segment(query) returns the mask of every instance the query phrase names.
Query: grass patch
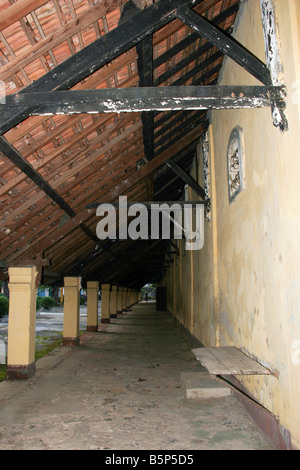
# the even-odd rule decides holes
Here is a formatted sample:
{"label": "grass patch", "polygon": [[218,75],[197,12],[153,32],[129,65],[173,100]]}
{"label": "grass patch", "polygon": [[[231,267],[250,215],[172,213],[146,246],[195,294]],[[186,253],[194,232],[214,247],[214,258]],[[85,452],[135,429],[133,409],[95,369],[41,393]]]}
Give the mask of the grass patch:
{"label": "grass patch", "polygon": [[36,361],[41,358],[47,355],[55,349],[61,346],[62,346],[63,340],[62,336],[62,332],[58,332],[59,337],[39,336],[36,337],[36,342],[35,359]]}
{"label": "grass patch", "polygon": [[7,367],[6,364],[0,364],[0,382],[4,380],[5,380],[6,376],[6,371]]}
{"label": "grass patch", "polygon": [[[36,361],[47,355],[57,348],[62,346],[63,340],[62,336],[62,332],[56,332],[59,337],[39,336],[36,337],[35,360]],[[0,364],[0,382],[6,380],[6,372],[7,368],[6,364]]]}

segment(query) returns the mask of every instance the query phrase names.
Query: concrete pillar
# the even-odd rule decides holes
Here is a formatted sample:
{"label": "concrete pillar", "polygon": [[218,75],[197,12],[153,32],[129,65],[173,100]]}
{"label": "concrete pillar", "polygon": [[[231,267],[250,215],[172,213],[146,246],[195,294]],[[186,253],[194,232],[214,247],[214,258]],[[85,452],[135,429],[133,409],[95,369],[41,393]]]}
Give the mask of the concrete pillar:
{"label": "concrete pillar", "polygon": [[9,380],[21,379],[25,380],[31,377],[35,374],[35,331],[36,309],[36,282],[37,270],[35,266],[26,267],[15,267],[9,268],[9,289],[10,293],[9,308],[8,333],[7,366],[6,378]]}
{"label": "concrete pillar", "polygon": [[81,277],[64,277],[64,314],[63,337],[63,346],[74,346],[79,345],[79,320],[80,298],[80,293]]}
{"label": "concrete pillar", "polygon": [[130,308],[132,304],[131,303],[131,290],[132,289],[128,288],[127,295],[127,306],[128,310]]}
{"label": "concrete pillar", "polygon": [[112,318],[116,318],[117,316],[117,305],[118,287],[116,286],[112,286],[110,296],[111,294],[110,303],[110,317]]}
{"label": "concrete pillar", "polygon": [[123,287],[119,287],[118,289],[117,304],[117,313],[120,314],[122,313],[123,307]]}
{"label": "concrete pillar", "polygon": [[135,291],[133,288],[131,291],[131,305],[134,305],[136,303],[135,298]]}
{"label": "concrete pillar", "polygon": [[88,281],[87,284],[87,332],[98,332],[98,299],[99,283],[95,281]]}
{"label": "concrete pillar", "polygon": [[102,300],[101,307],[101,323],[109,323],[110,321],[110,284],[102,284],[101,287],[101,302]]}
{"label": "concrete pillar", "polygon": [[122,310],[125,311],[127,307],[127,288],[124,288],[123,291],[122,306]]}

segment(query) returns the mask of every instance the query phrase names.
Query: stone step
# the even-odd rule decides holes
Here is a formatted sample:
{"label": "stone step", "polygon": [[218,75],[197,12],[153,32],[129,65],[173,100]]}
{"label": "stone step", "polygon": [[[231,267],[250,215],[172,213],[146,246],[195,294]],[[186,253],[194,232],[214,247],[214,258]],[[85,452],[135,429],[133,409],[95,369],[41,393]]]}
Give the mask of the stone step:
{"label": "stone step", "polygon": [[189,372],[181,372],[181,380],[182,384],[185,389],[185,395],[187,399],[214,399],[229,396],[232,394],[232,390],[228,387],[223,385],[214,378],[210,376],[207,372],[197,372],[193,373]]}

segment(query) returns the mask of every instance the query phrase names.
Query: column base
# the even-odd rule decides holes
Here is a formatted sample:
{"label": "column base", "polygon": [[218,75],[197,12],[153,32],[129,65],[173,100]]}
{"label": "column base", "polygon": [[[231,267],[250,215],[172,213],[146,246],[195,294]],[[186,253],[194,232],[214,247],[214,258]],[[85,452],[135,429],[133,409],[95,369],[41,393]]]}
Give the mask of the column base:
{"label": "column base", "polygon": [[78,346],[80,344],[79,339],[79,337],[74,338],[70,337],[63,337],[63,346]]}
{"label": "column base", "polygon": [[122,314],[122,309],[121,311],[119,310],[118,309],[117,314]]}
{"label": "column base", "polygon": [[87,326],[87,332],[98,332],[98,325],[96,326]]}
{"label": "column base", "polygon": [[107,323],[105,324],[110,323],[110,319],[108,318],[102,318],[101,321],[101,323]]}
{"label": "column base", "polygon": [[110,318],[117,318],[117,314],[112,314],[111,313]]}
{"label": "column base", "polygon": [[6,378],[8,380],[26,380],[30,378],[35,375],[36,371],[36,365],[34,361],[33,363],[32,363],[28,365],[7,365]]}

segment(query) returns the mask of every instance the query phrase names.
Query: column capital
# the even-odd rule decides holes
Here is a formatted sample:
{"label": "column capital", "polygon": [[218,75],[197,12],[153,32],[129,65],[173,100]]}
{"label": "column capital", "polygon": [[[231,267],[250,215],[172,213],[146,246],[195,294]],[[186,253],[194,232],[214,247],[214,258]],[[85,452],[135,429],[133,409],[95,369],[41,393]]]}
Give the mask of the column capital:
{"label": "column capital", "polygon": [[64,277],[64,286],[67,287],[75,287],[80,288],[81,284],[81,278],[79,277],[73,277],[69,276],[71,277]]}
{"label": "column capital", "polygon": [[110,288],[110,284],[101,284],[101,289],[105,290],[109,290]]}
{"label": "column capital", "polygon": [[38,272],[36,266],[28,266],[26,267],[9,267],[8,271],[9,273],[9,288],[13,288],[15,284],[16,285],[24,284],[27,285],[35,285],[35,279],[37,275]]}
{"label": "column capital", "polygon": [[99,289],[99,282],[95,281],[87,281],[87,289]]}

